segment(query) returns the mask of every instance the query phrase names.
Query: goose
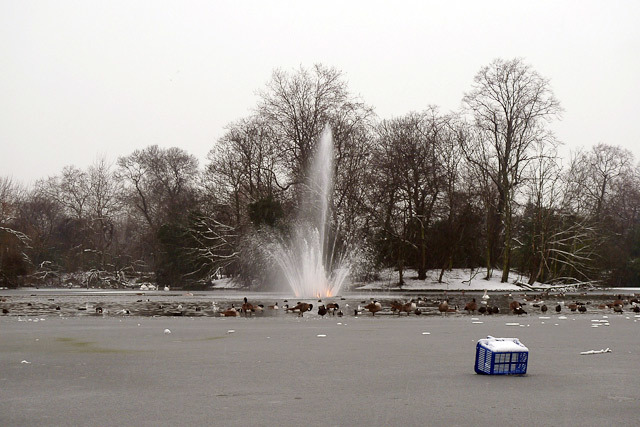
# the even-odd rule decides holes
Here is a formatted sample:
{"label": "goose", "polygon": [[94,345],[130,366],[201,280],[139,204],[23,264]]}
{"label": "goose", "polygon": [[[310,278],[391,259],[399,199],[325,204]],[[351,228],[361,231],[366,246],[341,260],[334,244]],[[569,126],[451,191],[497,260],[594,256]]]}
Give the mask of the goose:
{"label": "goose", "polygon": [[222,312],[221,311],[221,316],[226,317],[235,317],[239,315],[238,311],[237,311],[233,305],[231,307],[226,310]]}
{"label": "goose", "polygon": [[274,310],[279,310],[279,307],[277,301],[275,304],[271,305],[268,306],[269,309]]}
{"label": "goose", "polygon": [[614,312],[619,313],[623,313],[623,308],[621,304],[615,304],[613,308]]}
{"label": "goose", "polygon": [[562,309],[562,308],[561,304],[559,304],[555,307],[555,311],[558,313],[560,313]]}
{"label": "goose", "polygon": [[544,303],[540,308],[542,312],[542,313],[546,313],[548,309],[548,308]]}
{"label": "goose", "polygon": [[241,309],[245,316],[250,315],[250,313],[255,311],[254,308],[254,306],[250,303],[248,301],[247,297],[244,297],[244,302],[242,305]]}
{"label": "goose", "polygon": [[398,314],[400,314],[402,308],[402,304],[400,302],[396,301],[392,301],[390,304],[391,306],[391,310],[395,312],[396,311],[398,311]]}
{"label": "goose", "polygon": [[313,304],[301,302],[298,302],[296,306],[292,307],[287,307],[286,310],[289,311],[295,311],[299,313],[299,316],[303,316],[304,312],[312,310],[313,306]]}
{"label": "goose", "polygon": [[381,310],[382,308],[381,304],[377,301],[375,300],[373,301],[365,306],[364,305],[364,309],[370,311],[372,314],[372,316],[375,316],[375,313]]}
{"label": "goose", "polygon": [[327,307],[326,309],[325,305],[320,305],[318,308],[318,315],[322,316],[322,317],[327,314]]}
{"label": "goose", "polygon": [[481,306],[478,308],[478,312],[481,314],[486,314],[488,310],[487,311],[487,307],[483,306]]}
{"label": "goose", "polygon": [[521,308],[521,304],[517,301],[515,300],[511,302],[509,306],[510,310],[515,312],[516,309]]}
{"label": "goose", "polygon": [[339,309],[339,304],[335,303],[328,303],[326,306],[327,310],[333,315],[335,315],[335,311]]}
{"label": "goose", "polygon": [[414,312],[418,310],[417,307],[416,303],[413,301],[412,301],[405,303],[402,307],[402,311],[405,311],[409,316],[410,312]]}
{"label": "goose", "polygon": [[476,309],[477,311],[477,305],[475,297],[474,299],[473,297],[472,301],[466,304],[464,309],[469,313],[475,313]]}
{"label": "goose", "polygon": [[438,309],[440,313],[445,314],[447,313],[449,308],[448,304],[448,300],[444,300],[439,304]]}
{"label": "goose", "polygon": [[584,313],[587,311],[586,306],[582,304],[580,306],[579,304],[578,310],[579,312]]}

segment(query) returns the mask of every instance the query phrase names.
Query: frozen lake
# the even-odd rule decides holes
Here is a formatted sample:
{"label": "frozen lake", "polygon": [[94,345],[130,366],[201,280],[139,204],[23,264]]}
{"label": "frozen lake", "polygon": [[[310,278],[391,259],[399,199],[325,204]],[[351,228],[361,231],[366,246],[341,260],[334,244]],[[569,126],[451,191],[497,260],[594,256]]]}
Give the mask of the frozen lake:
{"label": "frozen lake", "polygon": [[[469,425],[506,425],[515,423],[527,425],[601,425],[613,422],[623,427],[640,423],[637,369],[640,364],[640,318],[630,315],[586,314],[561,316],[487,316],[417,317],[365,316],[337,318],[285,315],[260,318],[107,316],[43,317],[37,322],[14,316],[0,316],[0,426],[80,425],[251,425],[310,426]],[[486,376],[473,373],[476,341],[487,336],[518,337],[530,350],[527,376]],[[584,355],[580,352],[610,348],[611,353]]]}

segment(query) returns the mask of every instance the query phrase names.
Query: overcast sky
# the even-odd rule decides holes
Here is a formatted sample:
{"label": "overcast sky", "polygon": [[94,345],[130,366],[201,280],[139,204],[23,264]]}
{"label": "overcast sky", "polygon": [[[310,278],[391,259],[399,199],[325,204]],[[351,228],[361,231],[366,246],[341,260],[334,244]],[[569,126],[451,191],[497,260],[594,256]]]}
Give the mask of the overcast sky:
{"label": "overcast sky", "polygon": [[85,168],[101,155],[111,160],[152,144],[181,147],[205,164],[207,154],[230,122],[250,114],[257,103],[256,91],[264,88],[275,67],[287,70],[320,63],[342,70],[352,93],[360,96],[383,119],[438,105],[442,111],[457,110],[476,73],[495,58],[522,58],[550,82],[565,111],[562,120],[553,126],[557,137],[569,147],[590,147],[600,142],[629,148],[640,161],[640,1],[574,1],[335,1],[93,1],[89,0],[63,1],[0,0],[0,174],[28,185],[39,178],[59,173],[66,164]]}

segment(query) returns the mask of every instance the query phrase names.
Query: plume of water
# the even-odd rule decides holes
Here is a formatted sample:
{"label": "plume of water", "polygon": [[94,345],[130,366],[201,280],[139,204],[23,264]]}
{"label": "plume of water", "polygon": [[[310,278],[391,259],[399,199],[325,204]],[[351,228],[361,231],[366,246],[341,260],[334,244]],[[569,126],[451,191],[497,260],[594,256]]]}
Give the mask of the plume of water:
{"label": "plume of water", "polygon": [[291,289],[297,297],[324,297],[337,295],[349,274],[349,262],[345,253],[337,254],[335,240],[329,239],[330,197],[333,187],[333,142],[330,128],[325,126],[316,151],[307,179],[307,187],[300,208],[297,221],[293,224],[289,238],[277,242],[272,250],[272,256],[280,267]]}

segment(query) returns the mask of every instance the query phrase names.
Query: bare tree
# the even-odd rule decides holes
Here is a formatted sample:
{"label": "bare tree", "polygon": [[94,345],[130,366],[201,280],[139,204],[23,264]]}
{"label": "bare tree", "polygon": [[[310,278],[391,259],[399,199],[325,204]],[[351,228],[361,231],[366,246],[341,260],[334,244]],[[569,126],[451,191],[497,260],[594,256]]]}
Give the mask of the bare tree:
{"label": "bare tree", "polygon": [[228,126],[226,134],[222,137],[208,155],[209,163],[205,168],[204,182],[206,195],[217,194],[216,202],[225,204],[233,210],[234,224],[239,225],[247,218],[247,205],[268,197],[279,197],[286,188],[280,183],[286,180],[279,159],[278,149],[269,126],[258,117],[254,116],[234,123]]}
{"label": "bare tree", "polygon": [[260,101],[256,112],[269,128],[276,141],[283,170],[287,173],[289,182],[283,185],[304,183],[304,175],[315,150],[315,147],[326,124],[330,124],[333,129],[334,143],[339,153],[345,150],[353,142],[353,138],[373,114],[371,108],[349,93],[346,81],[339,70],[317,64],[310,70],[302,68],[291,74],[278,69],[274,72],[265,90],[259,91]]}
{"label": "bare tree", "polygon": [[446,119],[439,115],[434,107],[422,113],[413,113],[397,119],[383,121],[379,128],[379,140],[374,162],[377,181],[375,185],[380,187],[372,202],[373,211],[378,218],[378,223],[388,238],[396,242],[395,247],[396,265],[399,270],[402,285],[402,271],[407,260],[411,259],[418,271],[418,279],[425,279],[428,262],[427,243],[427,231],[433,218],[436,204],[443,192],[443,173],[439,156],[443,153],[441,145],[446,137]]}
{"label": "bare tree", "polygon": [[119,179],[123,180],[129,195],[129,199],[151,228],[156,228],[164,222],[174,216],[179,216],[185,213],[185,208],[193,204],[195,195],[194,190],[198,174],[198,162],[196,158],[179,148],[162,149],[155,144],[142,150],[137,150],[128,156],[120,157],[118,161],[119,170],[117,175]]}
{"label": "bare tree", "polygon": [[561,110],[559,103],[552,93],[548,80],[541,76],[519,58],[508,61],[497,59],[484,68],[475,76],[471,91],[465,94],[463,102],[467,111],[473,116],[477,138],[464,142],[463,147],[467,160],[489,177],[498,194],[497,211],[501,218],[503,230],[503,248],[502,281],[507,282],[510,268],[510,257],[512,245],[512,223],[514,191],[521,184],[527,165],[535,156],[534,145],[543,141],[554,143],[553,135],[545,127],[546,122],[559,114]]}
{"label": "bare tree", "polygon": [[195,157],[178,148],[163,149],[154,145],[142,150],[137,150],[128,156],[118,158],[117,178],[123,181],[125,188],[126,201],[132,206],[146,227],[135,235],[139,241],[143,259],[149,260],[156,274],[156,280],[163,282],[176,280],[178,275],[177,269],[182,268],[178,258],[181,250],[181,231],[189,212],[197,206],[196,184],[198,176],[198,163]]}

